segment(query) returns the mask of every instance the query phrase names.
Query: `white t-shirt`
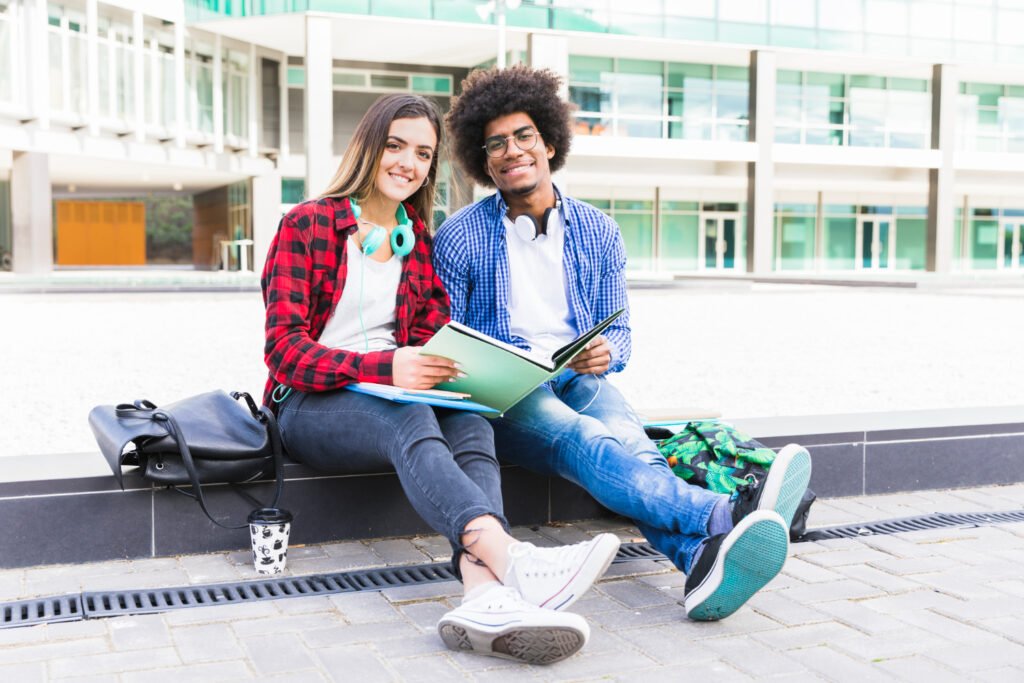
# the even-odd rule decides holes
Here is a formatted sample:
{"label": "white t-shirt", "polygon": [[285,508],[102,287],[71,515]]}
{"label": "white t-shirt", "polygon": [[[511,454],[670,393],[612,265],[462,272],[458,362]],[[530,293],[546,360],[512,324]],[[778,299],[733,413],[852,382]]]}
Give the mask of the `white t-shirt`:
{"label": "white t-shirt", "polygon": [[397,348],[394,335],[396,318],[395,313],[397,291],[401,276],[402,260],[394,256],[385,262],[379,262],[364,255],[354,238],[350,238],[346,247],[348,270],[343,292],[318,342],[327,347],[355,351],[361,353]]}
{"label": "white t-shirt", "polygon": [[547,356],[577,336],[567,298],[567,285],[563,259],[565,232],[561,212],[556,209],[547,227],[547,232],[530,241],[524,240],[517,235],[508,216],[504,218],[510,277],[509,298],[510,331],[514,335],[525,338],[535,353]]}

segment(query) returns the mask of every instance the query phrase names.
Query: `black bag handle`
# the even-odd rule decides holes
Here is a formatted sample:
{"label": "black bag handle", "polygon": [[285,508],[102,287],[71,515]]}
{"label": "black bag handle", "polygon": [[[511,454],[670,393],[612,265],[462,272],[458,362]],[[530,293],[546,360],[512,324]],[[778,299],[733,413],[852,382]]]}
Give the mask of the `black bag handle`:
{"label": "black bag handle", "polygon": [[[190,450],[175,418],[167,411],[159,408],[148,399],[139,399],[130,404],[120,404],[115,407],[115,412],[118,417],[141,417],[151,419],[162,424],[175,441],[195,493],[192,497],[196,499],[205,515],[215,524],[226,529],[240,529],[248,527],[248,523],[240,525],[226,525],[216,520],[209,512]],[[259,407],[247,392],[231,392],[231,396],[236,400],[244,398],[254,418],[267,428],[270,439],[275,471],[276,488],[274,497],[269,505],[264,505],[257,500],[257,507],[276,507],[283,493],[284,477],[284,468],[282,443],[276,419],[272,412],[266,407]],[[247,494],[244,497],[252,501],[252,497]],[[144,416],[139,413],[149,413]]]}

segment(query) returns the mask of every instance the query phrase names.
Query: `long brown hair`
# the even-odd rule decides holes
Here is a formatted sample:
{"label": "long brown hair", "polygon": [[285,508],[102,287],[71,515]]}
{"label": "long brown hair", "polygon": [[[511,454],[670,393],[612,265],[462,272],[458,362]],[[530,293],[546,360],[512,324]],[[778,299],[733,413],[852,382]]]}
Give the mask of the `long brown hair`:
{"label": "long brown hair", "polygon": [[331,196],[355,196],[362,201],[376,193],[375,178],[382,157],[392,121],[407,118],[426,118],[434,128],[438,143],[432,158],[426,184],[418,189],[407,199],[427,227],[431,227],[435,190],[435,184],[440,155],[442,129],[440,113],[434,103],[421,96],[406,94],[393,94],[379,97],[361,118],[345,151],[338,169],[321,198]]}

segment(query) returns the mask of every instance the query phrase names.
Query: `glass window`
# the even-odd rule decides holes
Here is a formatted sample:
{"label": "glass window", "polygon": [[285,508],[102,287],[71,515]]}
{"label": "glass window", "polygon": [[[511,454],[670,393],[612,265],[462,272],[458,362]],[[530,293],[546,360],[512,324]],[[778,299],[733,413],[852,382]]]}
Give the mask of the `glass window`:
{"label": "glass window", "polygon": [[901,0],[866,0],[865,7],[866,12],[865,21],[865,30],[870,33],[901,35],[907,35],[908,9],[908,3]]}
{"label": "glass window", "polygon": [[970,268],[977,270],[995,269],[997,264],[999,233],[999,222],[995,220],[973,219],[970,223],[970,233],[969,238]]}
{"label": "glass window", "polygon": [[966,6],[959,2],[954,8],[954,37],[958,40],[984,42],[993,41],[993,18],[991,9],[979,7]]}
{"label": "glass window", "polygon": [[818,0],[818,19],[820,28],[848,32],[858,32],[863,30],[862,4],[858,2],[850,2],[850,0]]}
{"label": "glass window", "polygon": [[776,246],[777,269],[782,270],[807,270],[813,266],[814,256],[814,243],[815,221],[814,216],[800,216],[777,213],[776,226],[777,233]]}
{"label": "glass window", "polygon": [[896,243],[894,268],[908,270],[924,270],[926,262],[926,248],[927,220],[923,218],[901,218],[896,219]]}
{"label": "glass window", "polygon": [[922,2],[918,1],[912,3],[910,9],[911,24],[914,36],[920,37],[949,39],[952,35],[953,17],[952,5],[948,3],[930,2]]}
{"label": "glass window", "polygon": [[[613,217],[620,227],[624,242],[627,255],[627,269],[636,270],[649,270],[653,268],[653,211],[649,210],[648,212],[624,212],[614,211]],[[650,205],[650,201],[645,203]]]}
{"label": "glass window", "polygon": [[776,26],[788,26],[814,28],[815,24],[815,0],[787,0],[783,2],[773,2],[771,8],[771,23]]}
{"label": "glass window", "polygon": [[1024,44],[1024,12],[1016,11],[1009,11],[1004,9],[999,11],[998,16],[998,20],[996,29],[997,33],[997,41],[1004,44],[1017,45]]}
{"label": "glass window", "polygon": [[750,23],[765,23],[768,17],[767,6],[767,0],[719,0],[719,20],[724,21]]}
{"label": "glass window", "polygon": [[824,251],[824,269],[829,270],[851,270],[855,269],[856,249],[856,217],[830,216],[827,206],[824,221],[823,247]]}
{"label": "glass window", "polygon": [[661,216],[659,249],[661,267],[671,271],[690,271],[698,269],[699,216],[695,213],[689,214],[667,213],[674,204],[684,204],[676,202],[662,202],[663,212]]}

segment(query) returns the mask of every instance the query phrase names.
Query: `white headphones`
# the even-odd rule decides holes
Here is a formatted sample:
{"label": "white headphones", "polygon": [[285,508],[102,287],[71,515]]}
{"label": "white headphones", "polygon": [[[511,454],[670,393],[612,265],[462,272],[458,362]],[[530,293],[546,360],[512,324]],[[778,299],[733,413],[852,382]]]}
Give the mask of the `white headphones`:
{"label": "white headphones", "polygon": [[557,219],[558,212],[561,206],[561,200],[560,197],[556,199],[556,205],[545,210],[540,224],[531,214],[524,214],[517,217],[512,223],[512,227],[515,234],[524,241],[528,242],[535,241],[539,236],[548,234],[553,219]]}

